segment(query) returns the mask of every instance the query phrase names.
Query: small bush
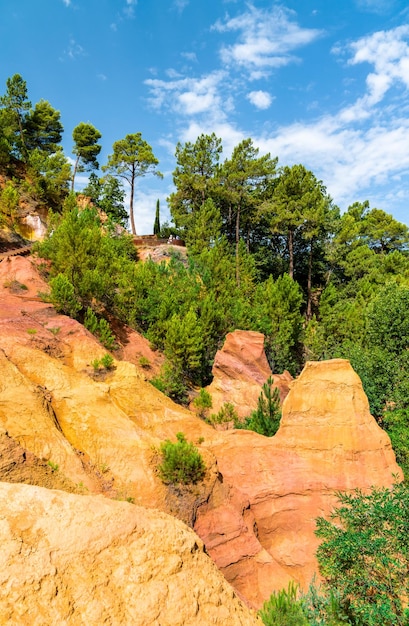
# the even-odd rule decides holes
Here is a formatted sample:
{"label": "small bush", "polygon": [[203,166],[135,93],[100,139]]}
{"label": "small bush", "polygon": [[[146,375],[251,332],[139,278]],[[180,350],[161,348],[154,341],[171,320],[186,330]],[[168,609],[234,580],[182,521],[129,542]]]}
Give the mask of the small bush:
{"label": "small bush", "polygon": [[298,589],[298,585],[293,582],[290,582],[287,589],[284,589],[278,592],[274,592],[264,604],[259,614],[265,626],[308,626],[309,624],[303,610],[302,601],[297,599]]}
{"label": "small bush", "polygon": [[184,434],[180,432],[176,434],[177,442],[175,443],[168,440],[161,444],[160,450],[162,457],[162,461],[158,468],[160,478],[164,483],[183,484],[195,484],[204,478],[206,468],[202,457],[196,447],[191,443],[187,441]]}
{"label": "small bush", "polygon": [[101,369],[99,368],[103,368],[106,370],[110,370],[114,368],[114,361],[113,357],[109,354],[107,353],[100,359],[94,359],[91,363],[91,365],[96,373],[97,372]]}
{"label": "small bush", "polygon": [[91,365],[93,368],[96,373],[100,368],[100,364],[101,364],[99,359],[94,359],[91,363]]}
{"label": "small bush", "polygon": [[92,334],[96,334],[98,330],[98,320],[92,308],[88,307],[85,314],[84,320],[84,324],[85,328],[91,332]]}
{"label": "small bush", "polygon": [[150,366],[150,361],[147,357],[143,356],[142,355],[139,359],[139,365],[143,368],[149,368]]}
{"label": "small bush", "polygon": [[198,396],[194,399],[193,404],[198,410],[198,414],[201,419],[205,418],[207,410],[212,407],[212,400],[211,396],[205,389],[201,388]]}
{"label": "small bush", "polygon": [[104,318],[98,319],[91,307],[88,307],[84,319],[84,327],[88,330],[99,339],[106,349],[111,350],[115,348],[115,338],[112,332],[109,324]]}
{"label": "small bush", "polygon": [[52,470],[54,472],[58,471],[59,467],[60,466],[56,463],[50,460],[47,463],[47,464]]}
{"label": "small bush", "polygon": [[243,422],[236,422],[234,427],[238,428],[251,430],[265,436],[272,437],[277,431],[280,424],[281,412],[278,388],[271,389],[273,382],[271,376],[262,387],[262,391],[258,399],[257,409]]}
{"label": "small bush", "polygon": [[98,335],[101,342],[106,349],[111,350],[115,348],[115,338],[111,330],[109,323],[103,318],[99,320]]}
{"label": "small bush", "polygon": [[160,375],[154,378],[150,381],[152,385],[156,387],[160,391],[175,401],[181,404],[187,404],[188,398],[188,393],[183,374],[179,367],[166,360],[160,372]]}
{"label": "small bush", "polygon": [[239,423],[239,418],[237,413],[232,403],[224,403],[223,405],[217,414],[212,414],[208,419],[209,423],[213,424],[220,424],[229,422],[233,421],[235,425]]}
{"label": "small bush", "polygon": [[112,356],[110,354],[106,353],[101,359],[100,362],[103,367],[108,370],[113,368],[114,364],[114,360]]}

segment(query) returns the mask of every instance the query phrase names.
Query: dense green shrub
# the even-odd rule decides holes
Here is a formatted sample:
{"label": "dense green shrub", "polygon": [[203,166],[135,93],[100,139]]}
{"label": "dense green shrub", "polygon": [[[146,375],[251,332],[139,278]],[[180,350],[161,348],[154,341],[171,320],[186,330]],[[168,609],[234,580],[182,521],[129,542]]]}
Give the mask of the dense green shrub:
{"label": "dense green shrub", "polygon": [[236,422],[236,428],[248,429],[265,436],[271,437],[276,433],[279,427],[281,418],[281,412],[279,394],[279,390],[277,387],[273,388],[273,379],[270,377],[262,387],[262,390],[258,399],[257,409],[252,412],[251,416],[245,419],[244,422]]}
{"label": "dense green shrub", "polygon": [[161,444],[160,451],[162,457],[162,461],[158,467],[159,475],[161,479],[164,483],[180,484],[194,484],[202,480],[205,476],[206,468],[202,457],[196,447],[191,443],[187,441],[184,434],[180,432],[176,434],[177,442],[167,440]]}
{"label": "dense green shrub", "polygon": [[309,626],[309,624],[303,610],[302,602],[298,597],[298,585],[290,581],[287,589],[280,590],[279,592],[274,592],[264,604],[259,614],[265,626]]}
{"label": "dense green shrub", "polygon": [[106,349],[111,350],[115,348],[115,338],[111,330],[109,323],[103,318],[98,319],[93,310],[88,306],[84,319],[84,326],[93,334],[99,339]]}
{"label": "dense green shrub", "polygon": [[198,411],[198,414],[201,419],[205,419],[208,408],[209,410],[212,406],[212,399],[210,394],[203,388],[201,388],[198,396],[194,399],[193,404]]}
{"label": "dense green shrub", "polygon": [[316,534],[323,541],[317,551],[320,573],[324,576],[328,590],[332,590],[344,605],[346,613],[351,616],[352,623],[361,626],[409,625],[409,609],[405,600],[409,595],[409,489],[403,483],[394,485],[391,489],[383,488],[374,488],[370,494],[363,494],[359,489],[351,494],[338,494],[340,503],[331,515],[329,521],[318,517]]}
{"label": "dense green shrub", "polygon": [[81,309],[81,304],[75,294],[74,287],[68,278],[63,274],[59,274],[50,281],[51,290],[50,299],[57,311],[68,315],[74,318]]}

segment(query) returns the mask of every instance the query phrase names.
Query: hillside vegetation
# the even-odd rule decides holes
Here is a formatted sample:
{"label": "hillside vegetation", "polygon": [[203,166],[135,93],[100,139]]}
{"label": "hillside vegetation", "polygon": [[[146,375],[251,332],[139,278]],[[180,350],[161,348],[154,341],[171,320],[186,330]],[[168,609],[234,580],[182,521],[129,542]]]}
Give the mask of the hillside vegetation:
{"label": "hillside vegetation", "polygon": [[[227,333],[237,328],[263,332],[267,357],[273,371],[289,370],[293,375],[299,374],[306,361],[341,357],[349,359],[363,382],[373,416],[390,435],[399,463],[407,474],[409,470],[409,350],[409,229],[382,209],[371,208],[367,201],[353,203],[342,215],[323,184],[301,164],[278,167],[278,158],[259,154],[250,137],[235,147],[230,157],[222,160],[222,141],[213,134],[176,146],[175,191],[168,197],[173,223],[160,226],[157,203],[154,228],[157,235],[175,234],[187,242],[188,263],[175,252],[168,263],[139,262],[131,235],[123,228],[128,222],[123,181],[131,189],[129,211],[131,230],[135,234],[133,194],[137,178],[150,173],[161,177],[153,150],[138,131],[114,143],[112,152],[98,177],[101,133],[89,123],[80,122],[73,132],[73,168],[61,148],[63,130],[59,112],[43,99],[32,107],[24,80],[18,74],[7,80],[6,92],[0,99],[0,227],[8,231],[18,230],[20,212],[27,203],[48,209],[48,236],[34,249],[44,261],[42,270],[51,288],[48,297],[57,310],[83,322],[108,350],[115,353],[117,321],[141,332],[167,359],[154,385],[179,403],[187,403],[189,389],[209,384],[213,360]],[[400,529],[391,526],[408,494],[397,485],[393,490],[379,490],[367,498],[360,493],[343,499],[333,518],[342,524],[342,530],[322,520],[318,523],[318,535],[325,540],[318,555],[333,596],[303,598],[304,608],[298,606],[293,588],[272,601],[300,612],[299,623],[305,623],[306,612],[314,610],[310,623],[318,624],[320,608],[328,619],[331,607],[341,611],[330,623],[377,624],[407,624],[407,613],[400,602],[407,592],[407,547]],[[75,175],[83,169],[91,172],[89,185],[82,192],[91,198],[95,208],[80,209],[74,191]],[[367,581],[359,574],[355,587],[350,589],[355,560],[362,552],[368,525],[377,531],[367,536],[365,565],[374,564]],[[362,510],[369,522],[357,541],[356,530],[362,531],[354,516]],[[375,525],[374,511],[385,513],[382,528]],[[389,572],[397,570],[398,582],[389,589]],[[361,595],[356,589],[360,583],[366,587]],[[109,219],[101,220],[101,208]]]}
{"label": "hillside vegetation", "polygon": [[[24,79],[18,74],[7,80],[6,91],[0,99],[0,165],[3,181],[0,193],[0,222],[3,228],[17,229],[20,206],[28,200],[49,210],[50,235],[38,248],[39,254],[52,261],[50,274],[53,302],[63,311],[82,320],[94,313],[100,333],[106,334],[109,347],[115,345],[104,320],[112,314],[143,333],[168,358],[157,385],[170,396],[183,402],[189,385],[205,385],[210,381],[212,361],[227,332],[237,328],[261,331],[265,336],[266,351],[272,370],[299,373],[305,361],[347,357],[362,379],[373,414],[391,436],[400,463],[406,470],[409,385],[406,378],[409,336],[409,229],[382,209],[370,207],[368,201],[353,203],[342,216],[323,183],[301,164],[277,168],[278,158],[260,154],[250,138],[236,146],[230,158],[222,159],[222,141],[213,134],[176,146],[175,190],[168,199],[174,223],[162,225],[162,234],[177,234],[186,241],[189,257],[188,267],[175,255],[169,264],[137,263],[131,239],[114,224],[127,225],[123,181],[133,190],[137,177],[152,173],[160,176],[157,159],[139,131],[115,143],[102,178],[97,176],[101,134],[90,124],[79,123],[73,132],[74,168],[63,153],[60,114],[44,99],[32,106]],[[98,211],[78,209],[73,187],[77,171],[91,171],[90,184],[83,191],[110,217],[102,229]],[[156,205],[155,228],[160,234],[159,209]],[[133,220],[133,194],[128,212]]]}

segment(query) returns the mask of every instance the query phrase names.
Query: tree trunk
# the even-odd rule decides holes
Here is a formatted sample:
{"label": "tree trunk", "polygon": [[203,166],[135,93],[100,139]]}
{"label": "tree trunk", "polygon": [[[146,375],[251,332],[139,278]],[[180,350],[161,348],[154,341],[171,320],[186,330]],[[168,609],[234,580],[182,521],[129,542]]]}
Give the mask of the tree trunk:
{"label": "tree trunk", "polygon": [[72,177],[71,192],[74,192],[74,186],[75,176],[77,171],[79,160],[80,157],[78,155],[74,165],[74,168]]}
{"label": "tree trunk", "polygon": [[134,219],[133,203],[134,199],[134,189],[135,175],[133,174],[131,178],[130,205],[130,217],[132,234],[136,236],[136,231]]}
{"label": "tree trunk", "polygon": [[294,231],[289,229],[288,238],[289,262],[289,275],[293,280],[294,276],[294,252],[293,247]]}

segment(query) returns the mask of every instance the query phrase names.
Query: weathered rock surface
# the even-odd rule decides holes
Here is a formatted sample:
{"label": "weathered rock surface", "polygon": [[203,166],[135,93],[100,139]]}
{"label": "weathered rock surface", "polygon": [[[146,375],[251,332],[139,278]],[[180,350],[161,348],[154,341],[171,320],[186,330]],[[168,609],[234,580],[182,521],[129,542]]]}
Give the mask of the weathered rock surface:
{"label": "weathered rock surface", "polygon": [[[284,396],[291,389],[284,403],[281,427],[272,439],[246,431],[217,432],[191,412],[175,404],[147,382],[145,369],[138,365],[138,352],[147,349],[141,337],[133,336],[127,362],[126,343],[116,353],[115,370],[95,375],[91,363],[107,352],[81,324],[55,312],[52,306],[40,300],[38,292],[48,289],[30,258],[13,257],[0,263],[0,432],[6,456],[0,467],[0,479],[29,482],[55,488],[133,499],[137,504],[170,512],[192,525],[203,540],[212,558],[243,599],[257,608],[273,589],[281,589],[293,578],[305,587],[316,571],[314,526],[316,516],[328,514],[335,502],[334,491],[392,484],[392,475],[400,474],[388,437],[373,420],[359,379],[347,361],[339,360],[308,364],[299,378],[291,383],[289,376],[276,380]],[[214,412],[227,400],[245,405],[243,416],[255,407],[262,385],[271,373],[263,351],[263,335],[238,331],[230,334],[215,363]],[[158,479],[155,463],[159,443],[181,431],[200,447],[208,469],[205,482],[186,490],[168,488]],[[58,602],[64,603],[64,586],[59,587]],[[52,602],[54,590],[52,576],[43,585],[50,585]],[[58,464],[57,477],[49,473]],[[90,526],[83,525],[85,536]]]}
{"label": "weathered rock surface", "polygon": [[216,485],[209,502],[199,508],[195,528],[205,543],[207,550],[226,577],[248,601],[258,607],[273,589],[281,589],[293,578],[305,589],[316,571],[315,551],[318,543],[314,535],[316,516],[328,515],[336,502],[334,492],[360,488],[367,491],[371,486],[392,485],[394,475],[403,476],[396,463],[389,438],[370,415],[368,402],[359,379],[347,360],[307,363],[299,378],[294,381],[283,406],[283,417],[277,434],[269,439],[246,431],[225,431],[223,441],[212,446],[222,478]]}
{"label": "weathered rock surface", "polygon": [[248,626],[262,623],[241,602],[207,555],[199,538],[181,522],[161,512],[148,510],[128,503],[108,500],[100,496],[80,496],[31,486],[0,483],[0,623],[18,626],[78,625],[97,626],[101,624],[143,626],[154,624],[165,626],[210,624]]}
{"label": "weathered rock surface", "polygon": [[[222,349],[217,352],[212,370],[213,378],[212,383],[206,388],[212,398],[212,412],[217,413],[226,402],[233,404],[239,416],[243,418],[249,415],[256,407],[262,386],[272,374],[271,370],[264,351],[264,335],[254,331],[247,331],[237,330],[228,334]],[[274,386],[279,388],[281,401],[286,397],[292,377],[287,371],[280,375],[274,374],[273,379]]]}

